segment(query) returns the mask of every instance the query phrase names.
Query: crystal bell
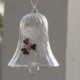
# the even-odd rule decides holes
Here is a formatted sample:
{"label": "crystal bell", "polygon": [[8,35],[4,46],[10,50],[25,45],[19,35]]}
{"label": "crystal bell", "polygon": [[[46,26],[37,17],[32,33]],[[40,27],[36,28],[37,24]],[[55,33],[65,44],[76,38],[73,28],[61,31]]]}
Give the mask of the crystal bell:
{"label": "crystal bell", "polygon": [[20,23],[20,28],[19,39],[16,51],[15,51],[14,55],[11,60],[8,64],[8,66],[13,67],[18,67],[16,68],[23,67],[28,67],[30,73],[34,75],[37,74],[38,70],[39,72],[40,67],[55,67],[59,66],[59,64],[55,58],[51,50],[49,42],[48,31],[48,24],[47,20],[45,16],[39,13],[38,12],[36,8],[33,8],[32,12],[28,14],[23,17]]}

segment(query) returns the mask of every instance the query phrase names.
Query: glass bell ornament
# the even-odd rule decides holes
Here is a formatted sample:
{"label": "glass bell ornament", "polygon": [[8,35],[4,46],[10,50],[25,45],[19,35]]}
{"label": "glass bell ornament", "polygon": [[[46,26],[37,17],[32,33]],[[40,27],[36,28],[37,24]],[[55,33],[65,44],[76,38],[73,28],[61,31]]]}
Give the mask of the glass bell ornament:
{"label": "glass bell ornament", "polygon": [[40,67],[55,67],[59,66],[59,64],[55,58],[51,50],[49,42],[48,31],[48,24],[47,20],[45,16],[39,13],[38,12],[36,8],[37,7],[33,7],[33,8],[32,12],[28,14],[23,17],[20,23],[20,28],[19,39],[18,43],[17,48],[12,59],[11,60],[8,64],[8,66],[13,67],[18,67],[16,68],[23,67],[28,67],[30,73],[35,75],[39,71]]}

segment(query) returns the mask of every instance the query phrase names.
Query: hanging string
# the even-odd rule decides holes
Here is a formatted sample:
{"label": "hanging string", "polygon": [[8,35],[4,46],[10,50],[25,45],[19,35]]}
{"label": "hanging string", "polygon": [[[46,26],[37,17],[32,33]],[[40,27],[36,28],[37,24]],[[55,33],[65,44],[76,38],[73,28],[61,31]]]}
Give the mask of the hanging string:
{"label": "hanging string", "polygon": [[32,0],[31,1],[31,5],[35,8],[37,6],[38,2],[38,0],[36,0],[36,1],[35,5]]}

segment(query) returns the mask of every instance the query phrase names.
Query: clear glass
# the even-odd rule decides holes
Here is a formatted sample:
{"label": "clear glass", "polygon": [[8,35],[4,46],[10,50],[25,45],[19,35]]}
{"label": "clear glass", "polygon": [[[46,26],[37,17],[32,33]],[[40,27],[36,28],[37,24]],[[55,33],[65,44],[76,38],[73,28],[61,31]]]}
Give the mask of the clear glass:
{"label": "clear glass", "polygon": [[33,8],[32,12],[28,14],[23,17],[20,23],[20,28],[19,39],[17,48],[13,57],[9,63],[8,62],[8,66],[13,67],[28,67],[30,73],[35,74],[33,75],[37,74],[38,70],[39,72],[40,67],[55,67],[59,66],[59,64],[55,58],[51,50],[49,42],[48,31],[48,23],[46,17],[39,13],[38,12],[36,8]]}

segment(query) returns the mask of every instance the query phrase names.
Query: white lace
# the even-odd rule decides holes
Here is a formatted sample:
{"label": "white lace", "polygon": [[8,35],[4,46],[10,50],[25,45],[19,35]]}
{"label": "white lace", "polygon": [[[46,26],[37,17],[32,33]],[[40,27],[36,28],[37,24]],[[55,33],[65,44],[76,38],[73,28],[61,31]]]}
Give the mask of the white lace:
{"label": "white lace", "polygon": [[21,29],[21,34],[27,38],[30,38],[33,42],[37,42],[41,37],[42,39],[42,36],[46,36],[45,40],[46,39],[45,41],[49,39],[48,38],[47,35],[42,26],[41,27],[37,27],[33,26],[35,27],[28,27],[30,26],[26,27],[25,29]]}

